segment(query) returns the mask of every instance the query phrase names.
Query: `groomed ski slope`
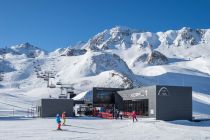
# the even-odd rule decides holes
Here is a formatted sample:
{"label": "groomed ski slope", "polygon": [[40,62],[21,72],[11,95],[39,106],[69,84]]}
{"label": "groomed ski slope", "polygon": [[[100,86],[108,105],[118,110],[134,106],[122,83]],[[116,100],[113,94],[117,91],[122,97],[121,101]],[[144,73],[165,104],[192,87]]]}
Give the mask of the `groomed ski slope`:
{"label": "groomed ski slope", "polygon": [[197,140],[210,139],[210,122],[200,122],[178,121],[166,122],[162,121],[158,121],[151,119],[142,118],[137,122],[133,123],[131,119],[121,120],[110,120],[95,118],[83,117],[78,118],[72,118],[67,120],[67,126],[62,126],[63,131],[56,131],[56,123],[54,118],[39,119],[23,118],[4,118],[0,119],[0,140],[63,140],[106,140],[142,140],[140,139],[149,140]]}

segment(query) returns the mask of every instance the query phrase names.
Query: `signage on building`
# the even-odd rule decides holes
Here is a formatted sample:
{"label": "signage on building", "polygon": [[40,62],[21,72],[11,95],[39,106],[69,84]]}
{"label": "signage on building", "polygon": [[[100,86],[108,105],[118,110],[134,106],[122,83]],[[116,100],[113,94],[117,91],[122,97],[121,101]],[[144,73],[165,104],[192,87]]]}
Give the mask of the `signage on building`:
{"label": "signage on building", "polygon": [[159,90],[158,95],[159,96],[169,96],[169,92],[167,88],[165,87],[163,87]]}
{"label": "signage on building", "polygon": [[133,98],[140,96],[147,96],[147,90],[143,91],[142,91],[134,93],[131,94],[130,97]]}
{"label": "signage on building", "polygon": [[154,114],[154,109],[150,109],[150,114],[154,115],[152,114]]}

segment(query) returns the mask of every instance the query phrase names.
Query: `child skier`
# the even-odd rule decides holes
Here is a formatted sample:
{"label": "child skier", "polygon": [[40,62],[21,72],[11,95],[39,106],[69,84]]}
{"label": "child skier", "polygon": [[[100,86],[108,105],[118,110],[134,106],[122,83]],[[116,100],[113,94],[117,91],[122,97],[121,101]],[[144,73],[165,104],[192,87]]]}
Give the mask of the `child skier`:
{"label": "child skier", "polygon": [[57,130],[62,130],[61,127],[61,122],[59,114],[57,114],[56,117],[56,121],[58,125],[57,126]]}
{"label": "child skier", "polygon": [[136,117],[136,112],[134,110],[132,113],[132,118],[134,123],[134,118],[137,122],[138,121]]}
{"label": "child skier", "polygon": [[61,125],[65,125],[66,121],[66,112],[63,112],[62,114],[63,124]]}

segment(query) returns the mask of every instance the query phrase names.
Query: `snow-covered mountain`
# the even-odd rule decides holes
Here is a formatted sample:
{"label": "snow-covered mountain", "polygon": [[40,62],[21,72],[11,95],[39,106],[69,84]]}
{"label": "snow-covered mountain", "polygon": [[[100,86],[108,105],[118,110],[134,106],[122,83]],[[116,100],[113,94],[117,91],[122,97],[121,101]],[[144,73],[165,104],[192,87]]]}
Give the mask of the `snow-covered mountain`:
{"label": "snow-covered mountain", "polygon": [[159,47],[161,45],[173,45],[177,47],[180,46],[190,46],[208,42],[208,38],[209,30],[203,29],[195,29],[187,28],[185,27],[179,30],[171,30],[164,32],[150,33],[152,32],[142,32],[128,28],[124,27],[116,27],[109,30],[106,30],[98,34],[88,41],[84,46],[84,48],[89,49],[97,50],[97,49],[101,50],[114,49],[126,49],[131,47],[134,45],[140,47],[140,48],[145,47],[152,45],[154,49],[155,48]]}
{"label": "snow-covered mountain", "polygon": [[28,43],[18,45],[0,49],[0,66],[2,81],[0,81],[0,95],[5,96],[10,95],[11,91],[18,94],[13,98],[11,95],[9,99],[12,103],[17,101],[24,104],[27,96],[27,102],[44,97],[52,96],[55,97],[60,93],[60,88],[47,88],[46,75],[50,73],[50,85],[55,85],[59,82],[73,87],[76,93],[89,93],[93,86],[110,87],[116,87],[131,88],[145,85],[158,84],[184,85],[193,87],[194,112],[205,113],[210,115],[210,110],[206,107],[210,105],[210,61],[210,29],[193,29],[185,27],[179,30],[170,30],[163,32],[154,33],[131,29],[126,27],[117,27],[111,29],[107,29],[91,38],[86,42],[81,42],[71,47],[61,48],[49,53]]}
{"label": "snow-covered mountain", "polygon": [[19,45],[12,46],[10,47],[0,48],[0,53],[1,55],[5,54],[18,55],[24,55],[29,58],[33,58],[38,57],[38,56],[47,54],[48,53],[44,50],[34,46],[27,42],[28,43],[24,43]]}

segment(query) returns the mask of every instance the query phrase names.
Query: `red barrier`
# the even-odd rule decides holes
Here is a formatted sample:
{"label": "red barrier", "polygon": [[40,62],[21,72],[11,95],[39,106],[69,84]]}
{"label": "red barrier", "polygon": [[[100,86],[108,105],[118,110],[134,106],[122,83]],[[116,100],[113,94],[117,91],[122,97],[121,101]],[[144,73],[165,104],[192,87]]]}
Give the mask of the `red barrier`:
{"label": "red barrier", "polygon": [[102,118],[109,119],[113,119],[113,115],[110,113],[104,112],[98,113],[101,115],[98,115]]}
{"label": "red barrier", "polygon": [[132,116],[132,112],[123,112],[123,117],[128,118]]}

